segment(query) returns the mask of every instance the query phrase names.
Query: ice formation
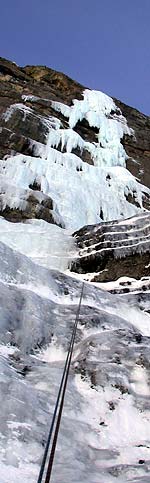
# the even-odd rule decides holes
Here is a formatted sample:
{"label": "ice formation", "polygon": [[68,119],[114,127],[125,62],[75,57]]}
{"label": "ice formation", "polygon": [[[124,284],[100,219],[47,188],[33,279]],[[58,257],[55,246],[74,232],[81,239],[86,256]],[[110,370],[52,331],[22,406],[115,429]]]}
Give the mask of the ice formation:
{"label": "ice formation", "polygon": [[72,260],[76,252],[75,243],[72,237],[64,230],[56,225],[50,224],[42,220],[31,220],[27,223],[17,223],[12,224],[0,216],[0,241],[7,245],[11,248],[22,254],[27,256],[37,264],[56,270],[64,271],[68,268],[69,260]]}
{"label": "ice formation", "polygon": [[[38,117],[38,118],[44,126],[45,126],[49,129],[51,129],[55,128],[59,129],[61,125],[61,121],[56,117],[49,116],[49,118],[45,118],[41,115],[33,110],[31,107],[27,107],[25,104],[21,103],[17,103],[13,104],[3,113],[2,118],[5,121],[6,125],[13,116],[18,110],[19,114],[20,112],[24,122],[26,121],[26,117],[29,116]],[[22,96],[22,98],[25,102],[29,100],[35,101],[36,98],[33,96]]]}
{"label": "ice formation", "polygon": [[[82,149],[85,148],[90,152],[94,162],[94,164],[101,166],[107,166],[120,165],[125,166],[126,154],[121,142],[124,134],[133,135],[133,131],[128,128],[126,120],[122,115],[120,110],[116,106],[113,100],[108,96],[98,91],[91,91],[87,89],[84,92],[84,97],[83,101],[73,100],[73,106],[70,107],[58,102],[52,102],[52,107],[69,119],[68,120],[70,131],[63,133],[60,131],[56,138],[50,135],[52,146],[57,145],[59,139],[62,143],[62,150],[65,143],[67,144],[67,151],[71,150],[71,143],[73,148],[78,146]],[[98,141],[97,143],[87,143],[74,133],[74,138],[72,131],[80,120],[80,123],[84,118],[90,126],[98,129],[97,137]]]}
{"label": "ice formation", "polygon": [[7,123],[15,111],[19,110],[22,114],[23,112],[23,118],[24,122],[26,119],[26,115],[31,113],[32,111],[32,109],[24,105],[24,104],[19,103],[17,104],[12,104],[6,111],[3,115],[3,118],[5,121]]}
{"label": "ice formation", "polygon": [[[82,101],[75,100],[71,107],[52,101],[53,108],[68,119],[64,130],[58,118],[40,119],[49,129],[46,145],[30,140],[35,156],[16,155],[0,162],[0,194],[1,212],[6,207],[25,209],[29,194],[33,194],[31,187],[35,180],[42,190],[34,193],[41,201],[43,193],[51,197],[68,231],[40,220],[31,220],[26,223],[13,224],[0,217],[0,277],[1,317],[0,371],[1,375],[0,394],[0,423],[1,483],[11,481],[29,483],[36,481],[64,364],[64,360],[72,331],[81,289],[81,276],[66,271],[76,251],[70,232],[85,225],[109,220],[120,219],[116,229],[119,236],[119,226],[124,218],[139,214],[139,231],[148,224],[147,214],[143,214],[143,193],[149,194],[149,190],[140,184],[125,168],[126,156],[121,141],[124,134],[132,135],[125,120],[112,99],[101,93],[85,90]],[[123,299],[118,296],[109,294],[107,290],[119,287],[124,279],[105,286],[86,283],[78,328],[72,368],[70,374],[58,445],[58,451],[53,474],[54,483],[60,481],[67,483],[99,483],[102,474],[103,483],[149,482],[150,440],[149,417],[150,412],[148,379],[150,370],[147,362],[149,355],[150,320],[148,315],[135,306],[134,299]],[[76,125],[84,119],[97,130],[97,142],[87,142],[75,131]],[[4,119],[7,125],[17,108],[22,114],[25,123],[27,115],[35,115],[34,110],[22,104],[16,104],[6,111]],[[125,220],[124,249],[128,243],[133,248],[136,242],[136,231]],[[83,149],[89,152],[94,165],[88,164],[82,160]],[[24,103],[37,101],[36,96],[22,96]],[[128,195],[135,199],[138,207],[128,202]],[[91,247],[91,253],[98,247],[94,243]],[[117,253],[118,240],[113,243]],[[80,150],[80,156],[73,153],[76,149]],[[140,286],[133,280],[136,289]],[[143,311],[147,304],[143,300]],[[143,235],[140,243],[143,247]],[[112,233],[110,225],[109,238]]]}
{"label": "ice formation", "polygon": [[[41,186],[42,192],[52,198],[56,204],[59,212],[65,224],[65,227],[74,230],[79,228],[84,225],[97,223],[102,220],[107,221],[124,217],[127,218],[135,214],[142,206],[142,198],[144,192],[150,192],[147,188],[139,184],[133,176],[125,168],[120,166],[107,168],[102,168],[89,165],[73,154],[61,153],[50,147],[47,154],[47,159],[19,155],[0,162],[0,183],[1,195],[0,195],[2,210],[7,206],[23,209],[29,190],[29,186],[36,180]],[[135,206],[127,201],[128,194],[134,195],[139,206]]]}
{"label": "ice formation", "polygon": [[[46,145],[31,141],[34,145],[34,152],[37,157],[31,156],[17,155],[1,162],[0,169],[1,206],[3,210],[5,207],[25,209],[26,201],[29,192],[29,187],[35,180],[41,184],[41,191],[52,198],[67,229],[75,230],[86,224],[93,224],[97,222],[130,217],[142,209],[143,193],[149,193],[148,189],[140,184],[125,168],[126,154],[121,142],[123,134],[133,135],[132,131],[128,128],[126,120],[116,106],[113,100],[101,92],[85,90],[83,101],[74,100],[71,107],[52,101],[52,107],[68,118],[68,128],[63,129],[59,120],[52,118],[44,121],[47,125],[49,132]],[[85,142],[74,129],[78,122],[84,119],[92,126],[98,128],[97,142]],[[7,123],[14,110],[19,109],[24,112],[24,116],[28,113],[34,114],[33,110],[21,104],[16,104],[6,111],[4,118]],[[93,161],[93,166],[82,161],[82,153],[83,149],[89,152]],[[136,206],[128,201],[128,194],[136,200]],[[80,149],[81,156],[77,155],[72,152],[76,148]],[[66,152],[58,152],[59,145],[61,150]],[[23,99],[28,100],[30,95]]]}

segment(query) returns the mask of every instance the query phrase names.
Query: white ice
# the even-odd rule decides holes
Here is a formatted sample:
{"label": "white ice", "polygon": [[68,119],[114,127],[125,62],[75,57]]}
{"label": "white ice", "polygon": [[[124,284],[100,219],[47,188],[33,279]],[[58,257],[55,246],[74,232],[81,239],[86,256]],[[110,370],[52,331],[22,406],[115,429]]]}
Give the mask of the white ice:
{"label": "white ice", "polygon": [[[102,168],[89,165],[73,154],[64,153],[60,153],[53,148],[49,148],[46,159],[37,158],[21,155],[10,157],[7,161],[3,160],[0,164],[0,182],[1,192],[0,199],[3,210],[7,205],[11,208],[22,208],[22,199],[20,195],[21,190],[27,190],[26,194],[23,192],[23,203],[28,194],[29,185],[36,181],[41,184],[41,189],[43,193],[49,196],[54,200],[66,228],[74,230],[79,228],[87,224],[94,224],[102,221],[101,215],[105,221],[123,218],[128,218],[138,212],[142,207],[143,192],[149,193],[148,189],[138,183],[134,177],[124,168],[120,166],[107,168]],[[140,208],[128,202],[126,198],[130,193],[133,197],[133,192]],[[11,196],[14,189],[15,196]]]}
{"label": "white ice", "polygon": [[[52,107],[61,112],[69,119],[68,129],[63,129],[60,121],[55,118],[42,118],[49,131],[46,146],[36,142],[34,148],[37,158],[21,155],[17,155],[0,163],[0,187],[1,193],[0,197],[2,210],[6,207],[26,209],[26,200],[29,194],[29,185],[36,180],[41,184],[41,190],[53,199],[65,227],[70,229],[75,230],[86,224],[93,224],[98,222],[131,217],[142,209],[144,192],[149,196],[150,192],[146,187],[139,184],[135,178],[126,170],[125,166],[127,157],[121,142],[123,134],[134,135],[127,125],[127,122],[111,98],[100,92],[96,91],[84,90],[82,101],[74,100],[71,107],[52,101]],[[84,117],[89,125],[98,129],[97,142],[85,142],[74,129],[78,121],[82,121]],[[33,109],[27,107],[23,104],[14,104],[4,114],[6,123],[16,108],[24,112],[24,121],[27,112],[36,115]],[[82,160],[82,152],[85,148],[90,154],[94,164],[93,167]],[[127,201],[128,195],[134,196],[138,206]],[[74,155],[72,150],[80,147],[81,157]],[[65,152],[59,152],[57,149],[60,145]]]}
{"label": "white ice", "polygon": [[72,260],[76,253],[76,247],[73,239],[66,231],[55,225],[46,222],[42,220],[31,220],[27,223],[17,223],[17,224],[6,221],[4,218],[0,217],[0,240],[11,248],[29,257],[37,264],[53,269],[57,269],[63,271],[67,269],[71,260]]}
{"label": "white ice", "polygon": [[[125,162],[127,157],[121,142],[124,134],[133,135],[133,132],[127,125],[126,119],[122,116],[121,111],[117,108],[113,99],[101,92],[97,91],[93,91],[86,89],[83,93],[83,100],[74,100],[72,106],[70,107],[58,102],[52,102],[52,106],[56,111],[61,112],[64,116],[68,118],[69,126],[70,130],[65,130],[65,133],[59,131],[56,141],[50,132],[51,146],[57,145],[59,135],[61,143],[64,145],[64,140],[66,138],[67,150],[71,150],[77,146],[81,149],[86,148],[90,153],[95,165],[103,166],[107,165],[111,166],[116,165],[120,165],[125,166]],[[89,143],[83,141],[79,135],[77,139],[77,132],[72,131],[78,122],[84,119],[87,121],[90,127],[95,127],[99,130],[97,136],[97,143]],[[67,141],[67,137],[69,137],[70,141]],[[62,142],[61,137],[63,137]]]}

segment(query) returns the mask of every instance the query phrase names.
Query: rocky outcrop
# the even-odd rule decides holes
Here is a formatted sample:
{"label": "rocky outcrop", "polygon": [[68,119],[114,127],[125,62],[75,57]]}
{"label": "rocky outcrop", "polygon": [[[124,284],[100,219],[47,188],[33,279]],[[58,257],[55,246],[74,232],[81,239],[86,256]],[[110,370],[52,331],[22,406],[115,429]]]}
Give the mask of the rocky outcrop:
{"label": "rocky outcrop", "polygon": [[[103,223],[99,225],[85,227],[74,234],[79,250],[79,256],[72,264],[72,271],[84,274],[88,274],[90,280],[97,282],[105,282],[114,281],[122,277],[131,277],[136,279],[140,279],[150,275],[150,216],[148,212],[140,216],[137,216],[125,221],[108,223]],[[146,285],[143,282],[142,286]]]}
{"label": "rocky outcrop", "polygon": [[124,147],[129,157],[127,161],[127,169],[133,173],[142,183],[150,187],[150,117],[143,114],[138,111],[138,110],[126,105],[119,101],[115,99],[116,103],[121,110],[124,117],[126,117],[128,124],[134,131],[134,135],[132,136],[125,135],[122,141]]}
{"label": "rocky outcrop", "polygon": [[11,208],[7,206],[3,209],[1,202],[0,205],[0,216],[2,216],[7,220],[13,222],[23,222],[29,219],[42,219],[48,222],[49,223],[56,223],[55,217],[53,211],[53,201],[48,197],[45,196],[47,195],[42,195],[39,191],[35,192],[32,195],[32,190],[27,196],[24,209],[15,208]]}
{"label": "rocky outcrop", "polygon": [[[63,74],[54,71],[46,67],[40,66],[35,67],[29,66],[22,68],[11,62],[0,57],[0,100],[1,130],[0,153],[1,158],[9,154],[13,151],[26,154],[26,145],[29,138],[41,142],[45,142],[47,131],[46,126],[43,125],[41,118],[49,117],[56,114],[54,110],[51,106],[51,100],[65,102],[70,105],[74,98],[81,99],[83,87]],[[30,109],[32,105],[34,113],[26,112],[26,123],[23,122],[24,112],[14,111],[13,115],[7,122],[7,130],[3,115],[10,106],[21,103],[19,104],[25,104]],[[30,96],[26,103],[22,96]],[[64,117],[59,114],[59,119]]]}

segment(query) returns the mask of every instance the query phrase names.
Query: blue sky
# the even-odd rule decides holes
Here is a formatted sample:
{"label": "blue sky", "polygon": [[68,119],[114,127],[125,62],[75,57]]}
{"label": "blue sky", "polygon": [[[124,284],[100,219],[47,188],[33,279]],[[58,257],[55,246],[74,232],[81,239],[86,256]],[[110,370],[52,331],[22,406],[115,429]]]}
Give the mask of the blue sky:
{"label": "blue sky", "polygon": [[20,65],[33,64],[46,65],[57,70],[62,71],[90,88],[99,89],[150,115],[150,98],[149,94],[150,84],[150,0],[25,0],[1,0],[1,18],[0,41],[1,48],[0,55],[14,61]]}

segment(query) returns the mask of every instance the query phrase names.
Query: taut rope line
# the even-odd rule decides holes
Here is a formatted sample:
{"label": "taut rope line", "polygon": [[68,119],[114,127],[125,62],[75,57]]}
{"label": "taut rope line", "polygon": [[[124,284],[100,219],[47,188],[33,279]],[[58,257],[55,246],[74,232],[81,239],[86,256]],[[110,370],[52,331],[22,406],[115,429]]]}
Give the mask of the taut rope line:
{"label": "taut rope line", "polygon": [[59,430],[62,413],[64,402],[65,393],[66,389],[69,372],[72,356],[73,350],[76,334],[77,326],[79,318],[81,305],[83,295],[84,283],[83,281],[80,297],[77,311],[74,324],[72,335],[70,343],[63,372],[62,377],[60,384],[57,398],[54,411],[52,420],[46,445],[43,458],[37,483],[41,483],[42,481],[49,449],[55,424],[55,429],[51,449],[47,469],[45,480],[45,483],[49,483],[50,481],[53,464],[56,447]]}

